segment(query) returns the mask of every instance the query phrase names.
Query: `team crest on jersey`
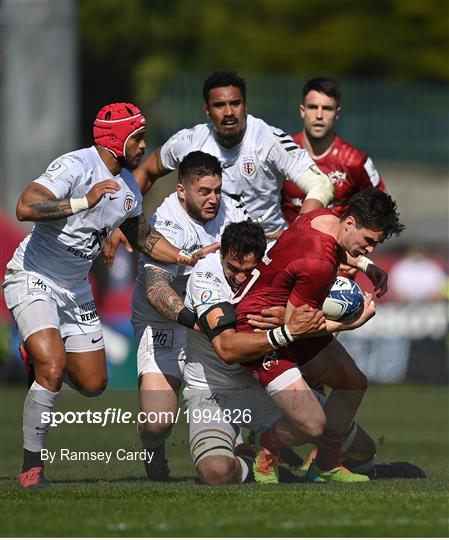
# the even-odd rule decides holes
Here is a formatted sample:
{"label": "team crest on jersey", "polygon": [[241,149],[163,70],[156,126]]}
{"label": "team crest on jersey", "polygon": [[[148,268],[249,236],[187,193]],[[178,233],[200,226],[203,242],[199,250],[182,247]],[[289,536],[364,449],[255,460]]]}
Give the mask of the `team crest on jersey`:
{"label": "team crest on jersey", "polygon": [[339,186],[343,185],[346,181],[347,176],[346,172],[339,171],[337,170],[338,171],[333,171],[328,174],[329,179],[331,180],[332,184]]}
{"label": "team crest on jersey", "polygon": [[243,175],[249,177],[254,175],[256,171],[256,165],[255,165],[253,157],[249,156],[251,157],[245,157],[243,160],[242,166],[241,170]]}
{"label": "team crest on jersey", "polygon": [[134,195],[130,194],[127,194],[125,198],[124,204],[124,208],[127,213],[128,213],[133,210],[134,206]]}

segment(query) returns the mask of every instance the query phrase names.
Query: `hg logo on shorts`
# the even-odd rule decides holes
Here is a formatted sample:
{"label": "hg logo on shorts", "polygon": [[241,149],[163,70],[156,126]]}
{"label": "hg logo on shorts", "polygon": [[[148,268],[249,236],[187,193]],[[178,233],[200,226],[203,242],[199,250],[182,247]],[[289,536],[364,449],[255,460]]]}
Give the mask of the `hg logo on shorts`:
{"label": "hg logo on shorts", "polygon": [[149,341],[148,345],[155,350],[173,349],[173,329],[153,329],[153,333],[149,337]]}

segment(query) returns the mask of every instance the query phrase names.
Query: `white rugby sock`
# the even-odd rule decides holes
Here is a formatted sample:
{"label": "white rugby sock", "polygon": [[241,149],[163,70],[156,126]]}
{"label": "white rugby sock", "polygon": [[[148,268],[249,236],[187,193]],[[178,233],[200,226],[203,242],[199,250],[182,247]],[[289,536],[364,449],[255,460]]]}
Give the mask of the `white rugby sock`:
{"label": "white rugby sock", "polygon": [[248,463],[241,457],[236,455],[236,459],[240,462],[241,470],[241,474],[239,482],[244,483],[248,476],[249,472],[249,468]]}
{"label": "white rugby sock", "polygon": [[23,416],[23,432],[24,448],[32,452],[40,452],[42,448],[49,429],[49,422],[45,423],[41,423],[41,415],[45,412],[52,412],[55,408],[61,391],[53,392],[43,387],[34,381],[28,392],[24,403]]}

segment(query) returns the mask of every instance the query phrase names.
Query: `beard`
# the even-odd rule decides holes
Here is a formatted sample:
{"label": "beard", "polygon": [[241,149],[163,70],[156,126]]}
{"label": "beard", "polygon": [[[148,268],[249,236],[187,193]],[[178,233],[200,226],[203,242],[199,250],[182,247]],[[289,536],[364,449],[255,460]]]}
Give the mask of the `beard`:
{"label": "beard", "polygon": [[123,157],[119,157],[118,160],[119,163],[122,168],[125,168],[131,171],[135,170],[137,167],[139,163],[134,163],[130,162],[127,158]]}

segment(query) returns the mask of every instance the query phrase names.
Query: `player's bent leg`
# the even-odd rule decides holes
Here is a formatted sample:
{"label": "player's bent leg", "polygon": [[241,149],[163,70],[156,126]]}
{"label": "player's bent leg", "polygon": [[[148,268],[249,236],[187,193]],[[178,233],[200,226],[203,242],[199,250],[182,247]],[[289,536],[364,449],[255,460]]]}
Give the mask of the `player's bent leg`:
{"label": "player's bent leg", "polygon": [[[245,386],[244,390],[224,391],[215,394],[209,389],[184,387],[185,411],[188,420],[190,449],[193,463],[203,483],[210,485],[218,485],[236,483],[242,483],[249,480],[254,457],[254,449],[244,444],[236,444],[240,430],[225,413],[226,409],[234,411],[250,411],[249,417],[253,418],[253,403],[259,404],[260,400],[250,389]],[[263,394],[263,391],[254,380],[254,386]],[[246,420],[241,417],[240,422],[245,424]]]}
{"label": "player's bent leg", "polygon": [[322,383],[330,386],[333,390],[329,396],[325,408],[327,423],[327,428],[338,432],[346,430],[354,418],[367,387],[367,378],[356,365],[351,356],[337,340],[333,339],[330,343],[311,360],[301,367],[304,378],[313,386]]}
{"label": "player's bent leg", "polygon": [[137,430],[144,447],[152,456],[152,460],[144,462],[148,480],[169,481],[169,470],[167,461],[165,457],[165,440],[170,434],[178,413],[178,397],[181,384],[180,378],[161,373],[143,373],[139,379],[139,400],[140,406]]}
{"label": "player's bent leg", "polygon": [[[292,382],[285,385],[279,384],[280,378],[275,379],[267,386],[267,390],[273,400],[276,404],[283,412],[288,419],[297,429],[290,439],[286,441],[286,445],[298,445],[310,442],[317,438],[322,434],[326,421],[326,417],[322,408],[315,395],[302,376],[296,377],[291,373],[291,378]],[[281,377],[286,375],[295,370],[289,370],[289,372],[285,372]],[[284,381],[288,381],[287,377]]]}
{"label": "player's bent leg", "polygon": [[25,346],[33,360],[36,379],[30,387],[24,403],[23,416],[23,439],[24,455],[22,469],[19,479],[20,485],[25,488],[40,487],[46,484],[43,472],[43,465],[41,454],[50,425],[50,421],[43,422],[44,414],[51,414],[55,409],[59,397],[66,360],[64,345],[58,331],[54,328],[46,328],[31,334],[25,341]]}
{"label": "player's bent leg", "polygon": [[139,380],[139,398],[141,418],[139,418],[138,428],[141,439],[146,443],[162,443],[169,435],[177,417],[178,405],[178,398],[181,382],[179,378],[167,374],[159,373],[144,373]]}
{"label": "player's bent leg", "polygon": [[[108,380],[106,358],[102,334],[97,332],[92,334],[72,336],[66,339],[67,360],[66,373],[70,380],[64,379],[71,386],[84,396],[93,397],[100,395],[106,388]],[[97,342],[92,345],[93,341]],[[101,348],[97,347],[101,344]]]}
{"label": "player's bent leg", "polygon": [[[308,477],[313,481],[365,481],[355,477],[351,479],[349,471],[341,469],[341,461],[340,454],[342,445],[348,436],[351,424],[362,400],[367,386],[367,381],[365,376],[357,367],[351,357],[339,342],[334,339],[327,346],[301,368],[304,376],[313,385],[320,383],[327,384],[333,389],[326,402],[325,409],[327,420],[326,427],[318,443],[318,449],[315,461],[308,470]],[[331,474],[313,474],[313,470],[320,471],[335,472]]]}

